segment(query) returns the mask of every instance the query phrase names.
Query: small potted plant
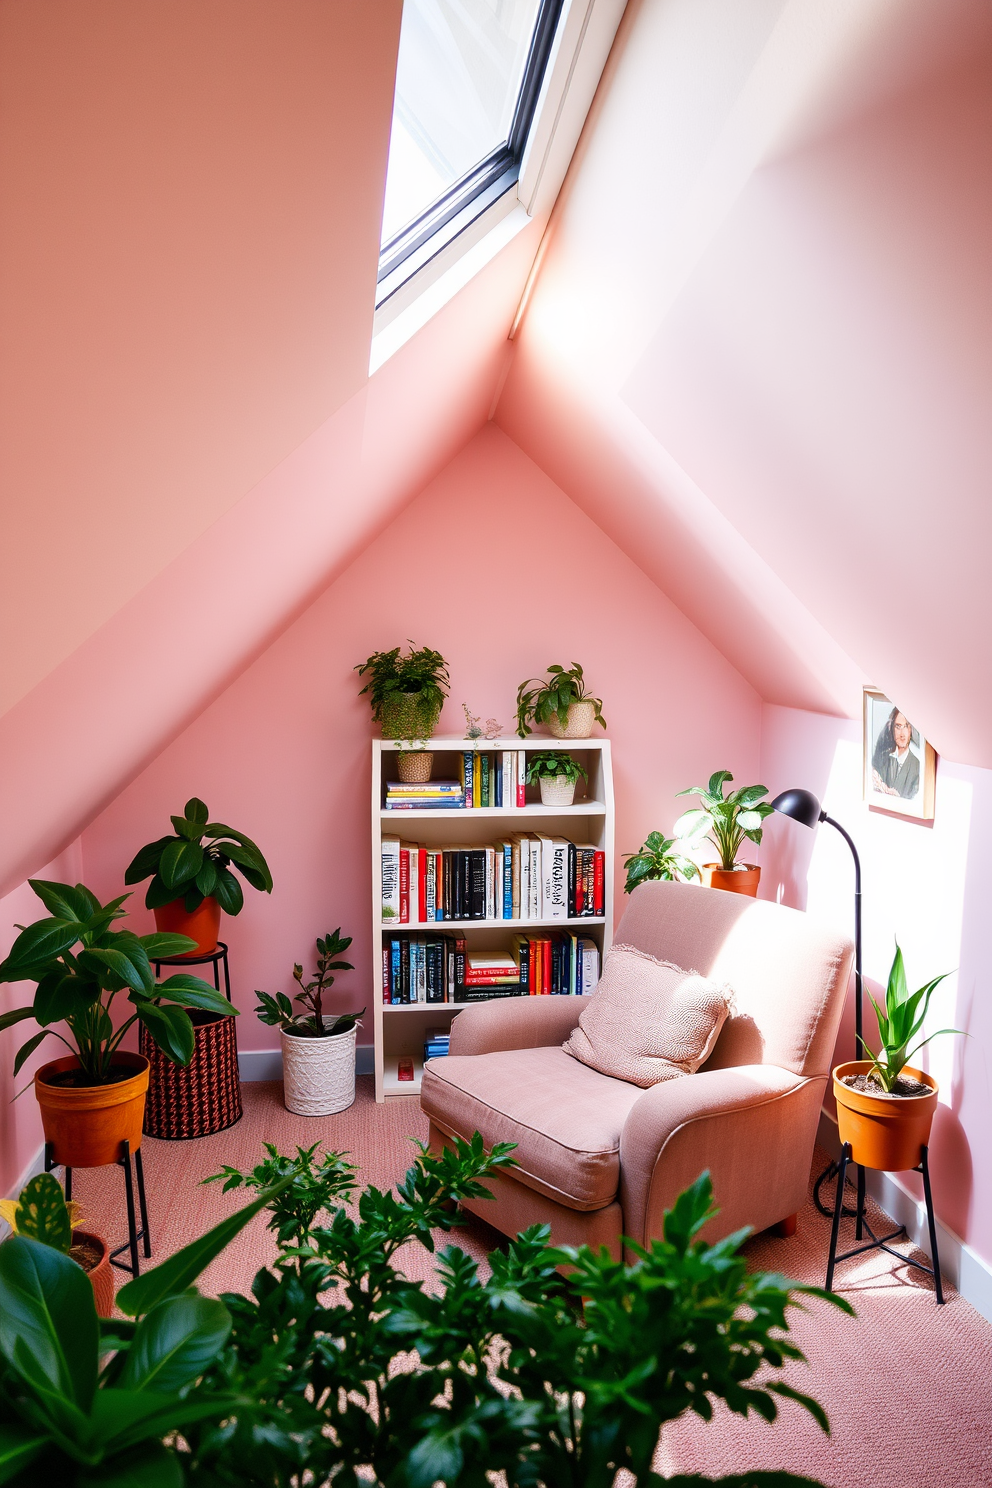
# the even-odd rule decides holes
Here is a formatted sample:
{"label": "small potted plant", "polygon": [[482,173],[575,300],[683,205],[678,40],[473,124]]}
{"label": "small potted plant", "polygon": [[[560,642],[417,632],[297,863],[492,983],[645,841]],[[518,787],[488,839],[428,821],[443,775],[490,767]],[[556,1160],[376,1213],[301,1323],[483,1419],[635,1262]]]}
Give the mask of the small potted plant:
{"label": "small potted plant", "polygon": [[530,723],[546,724],[555,737],[565,739],[587,738],[591,735],[595,721],[607,728],[602,713],[602,701],[587,692],[581,665],[574,663],[569,671],[557,664],[549,665],[547,679],[529,679],[519,685],[517,693],[517,733],[522,738],[532,733]]}
{"label": "small potted plant", "polygon": [[337,1015],[323,1013],[322,999],[335,980],[334,972],[354,969],[351,963],[338,959],[349,947],[353,938],[340,936],[340,928],[317,941],[316,972],[314,979],[305,983],[302,964],[295,964],[293,975],[302,990],[294,999],[305,1011],[296,1013],[287,994],[257,991],[257,1015],[263,1023],[280,1028],[283,1062],[284,1098],[287,1109],[297,1114],[316,1116],[333,1114],[348,1108],[355,1099],[355,1054],[358,1023],[365,1010]]}
{"label": "small potted plant", "polygon": [[400,780],[411,782],[430,779],[433,755],[422,747],[433,734],[450,687],[447,663],[440,653],[427,647],[416,648],[409,640],[409,651],[403,656],[400,646],[385,652],[376,652],[355,668],[361,677],[368,674],[368,680],[359,695],[369,695],[374,720],[380,724],[383,738],[410,741],[398,760]]}
{"label": "small potted plant", "polygon": [[18,1200],[0,1200],[0,1216],[9,1224],[12,1233],[30,1238],[70,1257],[87,1273],[92,1287],[98,1316],[108,1318],[113,1314],[114,1282],[107,1244],[102,1237],[80,1227],[80,1206],[74,1201],[66,1201],[61,1186],[51,1172],[43,1172],[32,1178],[21,1191]]}
{"label": "small potted plant", "polygon": [[216,950],[222,910],[233,917],[240,913],[244,902],[240,883],[230,870],[233,865],[252,887],[271,894],[272,877],[261,851],[250,838],[221,823],[209,821],[208,807],[195,796],[186,803],[183,817],[171,816],[176,835],[168,835],[143,847],[128,866],[124,882],[130,885],[152,878],[145,896],[146,907],[154,910],[157,929],[187,936],[195,943],[189,956],[205,955]]}
{"label": "small potted plant", "polygon": [[706,787],[692,787],[676,793],[681,796],[696,795],[702,800],[702,807],[687,810],[674,825],[675,836],[692,849],[708,839],[717,850],[720,862],[703,864],[701,877],[704,885],[756,897],[760,876],[760,867],[750,863],[737,863],[737,855],[746,839],[759,845],[762,837],[762,822],[772,811],[771,805],[761,799],[768,794],[765,785],[747,786],[725,796],[725,785],[734,779],[729,770],[714,772]]}
{"label": "small potted plant", "polygon": [[[134,1152],[140,1144],[150,1063],[143,1055],[124,1051],[120,1044],[136,1021],[169,1062],[186,1065],[194,1050],[194,1030],[187,1008],[228,1015],[236,1011],[214,987],[185,972],[157,983],[149,961],[190,951],[189,937],[164,933],[141,936],[109,928],[124,916],[125,894],[103,906],[87,887],[30,879],[30,885],[51,914],[23,929],[0,967],[0,982],[33,981],[38,985],[31,1005],[14,1009],[0,1017],[0,1030],[24,1020],[34,1020],[41,1028],[19,1050],[14,1061],[14,1074],[48,1035],[57,1037],[72,1052],[39,1068],[34,1080],[46,1141],[52,1144],[54,1162],[76,1168],[116,1162],[125,1138]],[[132,1003],[134,1012],[115,1028],[113,1017],[118,996]],[[58,1030],[65,1024],[69,1037]]]}
{"label": "small potted plant", "polygon": [[922,1029],[933,992],[948,973],[940,975],[910,994],[902,955],[898,942],[887,985],[884,1012],[869,993],[877,1020],[880,1048],[875,1055],[863,1039],[862,1044],[870,1058],[840,1064],[833,1070],[833,1089],[837,1104],[838,1132],[841,1143],[851,1143],[853,1163],[890,1172],[912,1169],[921,1164],[921,1147],[927,1144],[938,1095],[938,1084],[932,1075],[911,1066],[908,1061],[935,1036],[962,1031],[944,1028],[913,1043]]}
{"label": "small potted plant", "polygon": [[530,785],[539,780],[542,804],[548,806],[572,806],[576,787],[579,777],[587,779],[587,771],[567,752],[549,750],[537,752],[528,758],[526,780]]}
{"label": "small potted plant", "polygon": [[623,890],[629,894],[643,882],[654,880],[676,881],[681,880],[687,881],[700,878],[700,869],[694,861],[676,850],[676,838],[666,838],[659,832],[655,831],[650,833],[637,853],[625,853],[627,878]]}

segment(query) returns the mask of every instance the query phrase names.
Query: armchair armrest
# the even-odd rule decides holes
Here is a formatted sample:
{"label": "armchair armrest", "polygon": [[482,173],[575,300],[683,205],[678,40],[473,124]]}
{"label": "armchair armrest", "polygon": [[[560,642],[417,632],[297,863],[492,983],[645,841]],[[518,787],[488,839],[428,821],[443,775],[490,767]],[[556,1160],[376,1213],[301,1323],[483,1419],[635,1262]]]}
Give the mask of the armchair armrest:
{"label": "armchair armrest", "polygon": [[706,1170],[710,1171],[719,1217],[708,1224],[704,1233],[711,1240],[749,1224],[758,1231],[797,1212],[805,1200],[825,1076],[806,1078],[774,1065],[749,1065],[702,1072],[651,1086],[632,1106],[621,1135],[621,1198],[626,1236],[644,1245],[662,1233],[663,1215],[681,1191]]}
{"label": "armchair armrest", "polygon": [[496,999],[460,1011],[451,1022],[450,1055],[472,1055],[519,1049],[553,1046],[563,1043],[577,1025],[582,1011],[590,999],[584,996],[562,997],[549,997]]}

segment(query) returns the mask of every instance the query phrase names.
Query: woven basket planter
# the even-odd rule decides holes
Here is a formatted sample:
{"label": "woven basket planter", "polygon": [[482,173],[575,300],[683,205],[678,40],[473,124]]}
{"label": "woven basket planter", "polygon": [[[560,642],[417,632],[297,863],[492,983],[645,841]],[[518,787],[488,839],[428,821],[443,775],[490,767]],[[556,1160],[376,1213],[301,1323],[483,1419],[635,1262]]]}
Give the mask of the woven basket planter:
{"label": "woven basket planter", "polygon": [[381,704],[380,715],[382,737],[389,739],[428,739],[437,725],[440,711],[439,705],[425,702],[419,694],[395,693]]}
{"label": "woven basket planter", "polygon": [[[281,1033],[285,1105],[290,1112],[308,1116],[335,1114],[351,1106],[355,1098],[355,1060],[357,1033],[357,1025],[345,1033],[323,1038],[308,1038]],[[325,1024],[332,1020],[325,1017]]]}
{"label": "woven basket planter", "polygon": [[433,764],[433,752],[418,751],[416,752],[402,752],[397,755],[397,770],[399,781],[406,783],[425,783],[430,781]]}
{"label": "woven basket planter", "polygon": [[552,806],[569,806],[573,804],[577,781],[563,774],[554,777],[546,776],[539,777],[542,804]]}
{"label": "woven basket planter", "polygon": [[563,740],[591,737],[595,723],[595,706],[592,702],[578,701],[569,705],[567,716],[567,726],[563,728],[556,713],[548,721],[548,726],[552,735]]}
{"label": "woven basket planter", "polygon": [[195,1043],[194,1052],[188,1066],[175,1065],[162,1054],[144,1028],[140,1032],[140,1050],[150,1061],[150,1076],[143,1130],[146,1135],[167,1140],[186,1140],[211,1135],[235,1124],[243,1114],[239,1073],[235,1021],[233,1017],[193,1012]]}

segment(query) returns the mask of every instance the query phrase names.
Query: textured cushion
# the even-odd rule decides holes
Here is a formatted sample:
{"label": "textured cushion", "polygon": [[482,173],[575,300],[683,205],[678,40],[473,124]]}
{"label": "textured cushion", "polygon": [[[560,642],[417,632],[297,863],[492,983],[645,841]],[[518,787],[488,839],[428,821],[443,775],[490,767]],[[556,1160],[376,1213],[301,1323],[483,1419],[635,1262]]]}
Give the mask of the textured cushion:
{"label": "textured cushion", "polygon": [[731,997],[730,989],[628,945],[617,944],[609,951],[596,993],[581,1015],[578,1026],[562,1046],[565,1052],[601,1073],[646,1088],[664,1080],[695,1072],[711,1053],[728,1014]]}
{"label": "textured cushion", "polygon": [[619,1141],[628,1112],[643,1093],[639,1087],[603,1076],[566,1055],[560,1047],[541,1047],[462,1056],[452,1055],[426,1062],[421,1091],[421,1106],[432,1122],[444,1133],[469,1138],[478,1130],[488,1150],[496,1142],[507,1141],[517,1144],[513,1156],[519,1166],[510,1171],[518,1181],[574,1210],[596,1210],[613,1202],[619,1187]]}

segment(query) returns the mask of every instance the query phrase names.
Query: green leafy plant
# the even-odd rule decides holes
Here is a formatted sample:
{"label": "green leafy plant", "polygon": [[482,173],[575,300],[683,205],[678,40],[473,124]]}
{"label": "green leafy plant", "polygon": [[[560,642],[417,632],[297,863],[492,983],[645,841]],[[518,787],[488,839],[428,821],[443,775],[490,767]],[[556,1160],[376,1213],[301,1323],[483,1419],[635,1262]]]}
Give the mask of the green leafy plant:
{"label": "green leafy plant", "polygon": [[542,778],[559,778],[563,776],[572,781],[577,781],[580,777],[588,779],[587,771],[568,752],[548,750],[528,756],[526,777],[527,783],[534,783]]}
{"label": "green leafy plant", "polygon": [[[164,1054],[175,1063],[187,1064],[194,1049],[194,1031],[186,1007],[229,1016],[236,1012],[224,996],[200,978],[181,972],[157,983],[149,961],[194,950],[195,942],[186,936],[162,932],[139,937],[130,931],[112,931],[111,924],[127,916],[121,907],[131,895],[125,894],[103,905],[87,887],[30,879],[29,884],[51,914],[22,929],[6,959],[0,965],[0,982],[32,981],[38,984],[32,1004],[0,1015],[0,1030],[32,1018],[41,1029],[21,1046],[14,1060],[15,1075],[44,1038],[53,1034],[80,1058],[82,1084],[95,1085],[113,1081],[113,1057],[134,1021],[141,1021]],[[114,1002],[123,993],[136,1010],[115,1029]],[[71,1041],[52,1026],[66,1022]]]}
{"label": "green leafy plant", "polygon": [[593,703],[595,719],[605,728],[606,724],[602,714],[602,700],[592,696],[586,689],[582,667],[576,662],[567,670],[557,664],[549,665],[547,679],[529,679],[521,683],[517,691],[517,733],[522,738],[532,733],[530,723],[547,724],[555,716],[562,728],[567,727],[569,706],[577,702]]}
{"label": "green leafy plant", "polygon": [[961,1030],[943,1029],[926,1036],[910,1047],[924,1025],[933,991],[950,973],[941,974],[914,992],[909,991],[901,949],[897,942],[895,954],[888,980],[884,1012],[869,991],[877,1022],[880,1044],[880,1050],[876,1055],[862,1038],[864,1052],[873,1060],[870,1074],[875,1077],[885,1093],[893,1093],[900,1075],[911,1058],[933,1038],[946,1034],[962,1034]]}
{"label": "green leafy plant", "polygon": [[[261,1190],[251,1204],[117,1294],[126,1320],[97,1323],[90,1290],[67,1280],[68,1259],[24,1239],[0,1246],[0,1463],[8,1481],[118,1486],[138,1481],[150,1488],[258,1488],[367,1483],[379,1488],[482,1488],[501,1472],[509,1488],[610,1488],[621,1467],[643,1488],[661,1484],[650,1468],[662,1427],[690,1409],[708,1421],[716,1398],[738,1414],[776,1418],[778,1398],[794,1399],[828,1430],[822,1407],[777,1375],[804,1356],[788,1336],[788,1312],[806,1293],[851,1313],[843,1298],[749,1269],[738,1251],[746,1230],[709,1246],[698,1235],[712,1212],[709,1178],[703,1174],[665,1216],[664,1235],[623,1263],[602,1250],[549,1247],[547,1227],[534,1226],[490,1258],[491,1274],[483,1283],[474,1260],[455,1245],[443,1249],[428,1285],[408,1281],[398,1266],[401,1249],[413,1241],[433,1252],[436,1234],[458,1223],[457,1202],[489,1196],[484,1181],[513,1163],[506,1143],[486,1154],[479,1134],[436,1155],[422,1147],[396,1192],[366,1188],[354,1205],[355,1170],[342,1154],[299,1148],[292,1158],[267,1145],[265,1160],[248,1174],[231,1167],[216,1176],[226,1187]],[[280,1251],[255,1277],[250,1296],[201,1297],[191,1286],[205,1266],[265,1206]],[[791,1474],[752,1473],[721,1480],[738,1488],[807,1483]]]}
{"label": "green leafy plant", "polygon": [[626,879],[624,890],[628,894],[641,883],[652,880],[676,881],[681,879],[686,881],[700,877],[699,868],[693,860],[676,850],[676,838],[666,838],[659,832],[655,831],[650,833],[638,852],[624,854],[626,861]]}
{"label": "green leafy plant", "polygon": [[281,992],[274,996],[257,990],[258,1003],[255,1012],[262,1022],[298,1036],[311,1037],[332,1036],[349,1032],[366,1011],[364,1007],[359,1012],[342,1014],[329,1024],[324,1023],[322,998],[332,985],[337,971],[354,969],[351,963],[337,959],[352,943],[352,937],[340,937],[340,927],[323,938],[317,938],[316,975],[312,981],[304,983],[302,964],[294,964],[293,976],[303,990],[293,1000],[303,1005],[307,1013],[295,1013],[290,999]]}
{"label": "green leafy plant", "polygon": [[71,1488],[125,1488],[140,1483],[146,1488],[180,1488],[185,1479],[174,1447],[162,1440],[207,1419],[220,1420],[241,1402],[210,1386],[209,1366],[225,1347],[231,1330],[231,1317],[223,1303],[200,1295],[190,1287],[204,1268],[260,1210],[278,1197],[278,1190],[268,1191],[158,1267],[124,1286],[115,1298],[126,1319],[102,1320],[97,1317],[92,1286],[80,1266],[60,1249],[21,1233],[0,1244],[0,1481],[21,1488],[50,1483]]}
{"label": "green leafy plant", "polygon": [[71,1251],[73,1227],[79,1223],[79,1205],[74,1201],[66,1202],[61,1185],[51,1172],[43,1172],[33,1176],[21,1191],[17,1200],[0,1200],[0,1215],[10,1226],[12,1233],[25,1236],[67,1254]]}
{"label": "green leafy plant", "polygon": [[154,909],[182,898],[187,913],[193,913],[207,897],[213,897],[227,914],[237,916],[243,907],[243,893],[239,882],[230,869],[232,863],[254,889],[270,893],[273,885],[270,870],[260,850],[250,838],[221,823],[209,821],[209,812],[204,802],[195,797],[186,802],[183,816],[170,817],[176,834],[163,837],[143,847],[135,856],[125,872],[125,884],[135,884],[152,877],[144,900],[146,907]]}
{"label": "green leafy plant", "polygon": [[692,787],[676,793],[681,796],[697,795],[703,803],[701,807],[687,810],[674,825],[674,836],[694,848],[705,838],[717,849],[720,868],[729,871],[735,867],[737,855],[745,838],[758,845],[762,837],[762,822],[772,811],[772,805],[762,800],[768,790],[763,784],[744,787],[725,796],[725,785],[734,779],[730,771],[724,770],[713,773],[706,787]]}
{"label": "green leafy plant", "polygon": [[441,653],[426,647],[418,648],[409,640],[409,651],[403,656],[400,646],[385,652],[376,652],[354,668],[362,676],[368,675],[368,680],[358,695],[368,694],[374,719],[381,725],[384,737],[422,742],[430,737],[450,688],[447,664]]}

